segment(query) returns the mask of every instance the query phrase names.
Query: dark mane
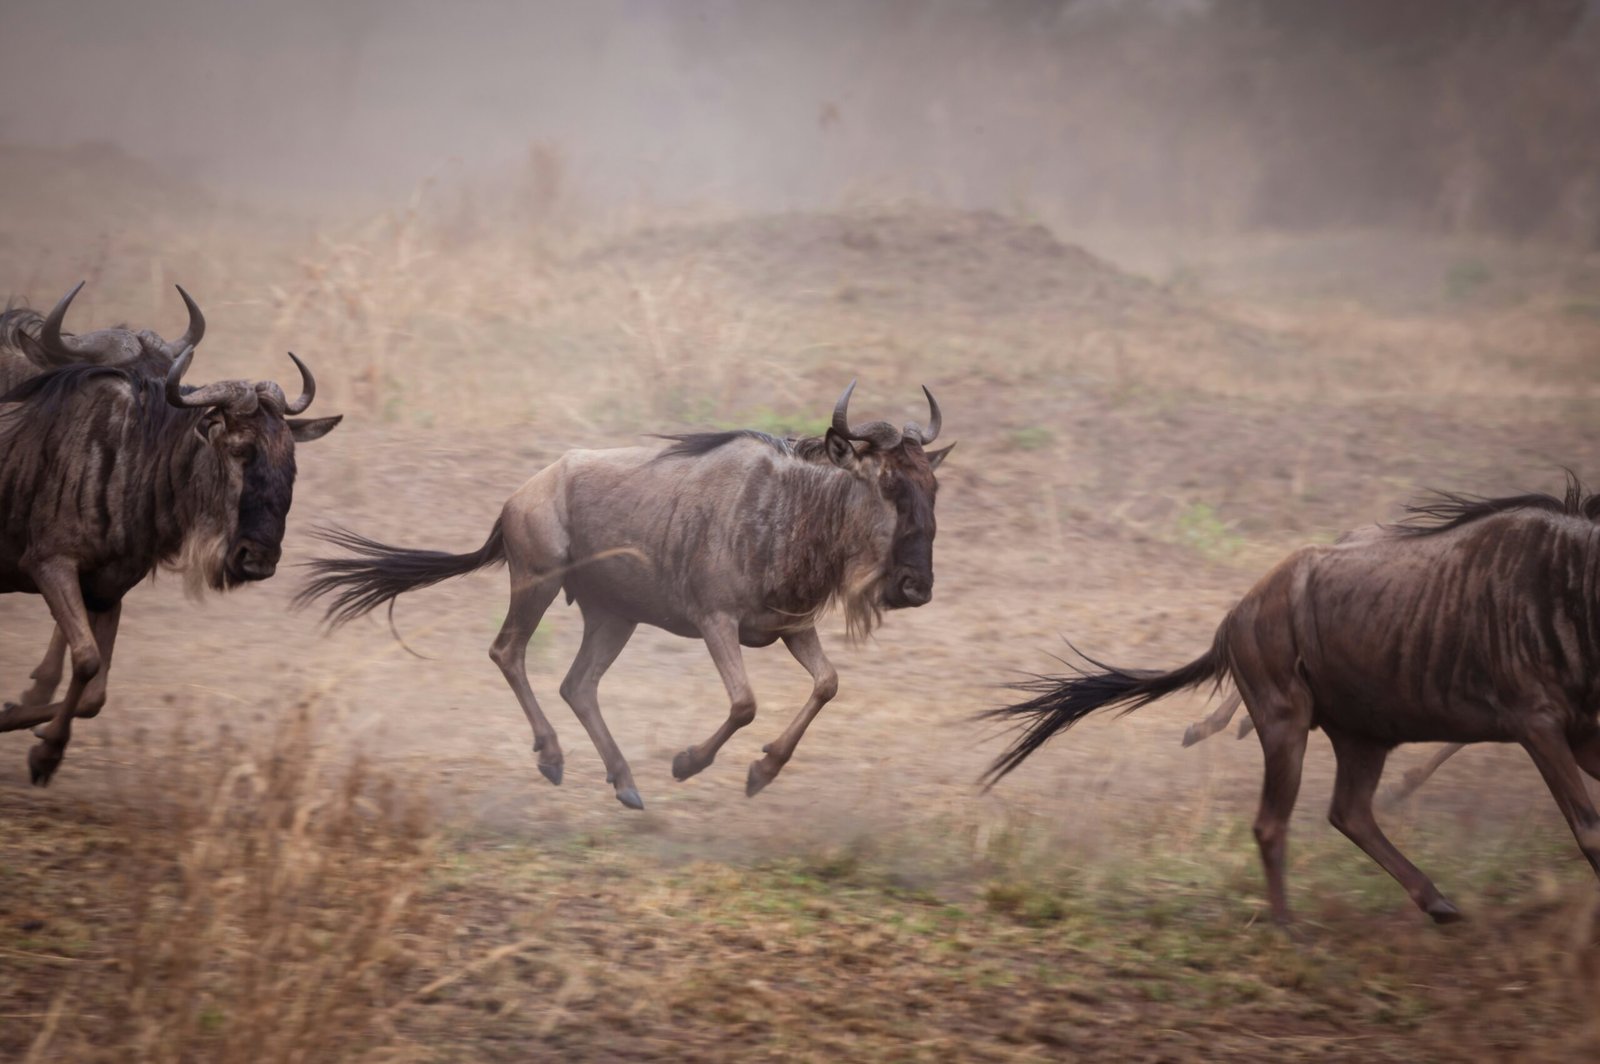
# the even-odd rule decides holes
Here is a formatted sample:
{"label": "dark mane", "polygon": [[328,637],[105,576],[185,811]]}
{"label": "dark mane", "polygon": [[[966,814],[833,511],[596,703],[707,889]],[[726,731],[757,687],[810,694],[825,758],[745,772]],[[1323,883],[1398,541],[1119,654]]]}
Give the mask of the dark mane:
{"label": "dark mane", "polygon": [[679,457],[700,457],[739,439],[753,439],[759,441],[786,456],[795,456],[798,447],[807,441],[802,440],[779,438],[768,433],[750,429],[676,434],[656,434],[656,438],[671,441],[671,445],[657,456],[658,460]]}
{"label": "dark mane", "polygon": [[29,326],[38,326],[43,320],[43,315],[27,307],[8,304],[5,310],[0,313],[0,346],[16,348],[21,348],[21,336],[33,337],[32,333],[22,331]]}
{"label": "dark mane", "polygon": [[20,383],[0,398],[0,425],[13,418],[37,418],[47,423],[67,414],[74,402],[92,382],[105,378],[112,378],[126,383],[131,390],[148,438],[152,440],[160,436],[176,421],[192,426],[204,412],[175,407],[166,401],[164,371],[159,375],[154,360],[142,358],[134,362],[117,365],[77,363],[43,372]]}
{"label": "dark mane", "polygon": [[1398,534],[1416,536],[1437,534],[1498,513],[1528,509],[1600,521],[1600,494],[1587,493],[1575,474],[1568,469],[1565,496],[1535,493],[1495,498],[1435,490],[1426,498],[1408,505],[1406,519],[1391,528]]}

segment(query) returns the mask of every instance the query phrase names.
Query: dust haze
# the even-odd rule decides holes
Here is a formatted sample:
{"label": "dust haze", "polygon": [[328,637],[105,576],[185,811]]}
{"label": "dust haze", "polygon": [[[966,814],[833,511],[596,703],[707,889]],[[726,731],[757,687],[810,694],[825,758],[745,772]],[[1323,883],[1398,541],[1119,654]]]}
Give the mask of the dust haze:
{"label": "dust haze", "polygon": [[995,0],[991,2],[777,2],[393,3],[350,0],[333,4],[74,1],[12,5],[0,49],[0,136],[57,147],[102,140],[231,196],[298,205],[393,202],[427,179],[494,181],[523,168],[532,150],[558,154],[574,205],[718,203],[761,209],[825,208],[854,200],[905,197],[1027,213],[1056,224],[1152,223],[1199,227],[1397,224],[1554,237],[1591,247],[1600,236],[1600,90],[1595,89],[1596,6],[1583,0],[1277,4],[1245,0]]}

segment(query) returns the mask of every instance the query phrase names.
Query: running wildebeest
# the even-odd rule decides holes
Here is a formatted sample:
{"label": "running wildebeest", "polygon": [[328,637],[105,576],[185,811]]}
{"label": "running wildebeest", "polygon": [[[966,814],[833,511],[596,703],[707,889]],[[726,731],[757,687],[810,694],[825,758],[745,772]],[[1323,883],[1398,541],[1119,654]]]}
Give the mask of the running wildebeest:
{"label": "running wildebeest", "polygon": [[811,695],[788,728],[750,767],[745,790],[751,797],[772,781],[790,758],[810,722],[837,691],[837,676],[822,647],[814,624],[832,602],[841,603],[850,631],[864,635],[887,609],[922,606],[932,599],[936,470],[950,450],[924,451],[940,432],[940,408],[925,387],[931,415],[927,429],[876,422],[852,429],[846,416],[854,381],[836,406],[825,436],[783,440],[751,430],[668,436],[669,447],[570,451],[526,482],[508,501],[480,550],[458,555],[388,546],[343,530],[325,532],[327,540],[351,550],[355,556],[316,560],[302,602],[333,594],[327,617],[338,625],[410,591],[502,561],[510,567],[511,599],[504,623],[490,650],[531,724],[539,769],[553,784],[561,783],[564,754],[529,683],[525,665],[526,645],[559,590],[579,605],[584,624],[581,647],[559,689],[596,746],[619,801],[633,809],[643,808],[630,768],[601,717],[596,687],[640,623],[704,641],[732,702],[727,719],[708,739],[677,754],[672,775],[683,781],[708,767],[730,735],[755,719],[756,701],[742,663],[740,646],[762,647],[780,639],[814,680]]}
{"label": "running wildebeest", "polygon": [[1394,877],[1422,910],[1441,923],[1459,919],[1458,909],[1383,836],[1371,804],[1389,750],[1403,742],[1517,742],[1538,766],[1589,862],[1600,876],[1600,821],[1579,772],[1600,776],[1600,495],[1586,495],[1572,477],[1564,498],[1539,494],[1490,499],[1448,494],[1411,508],[1411,522],[1386,535],[1299,550],[1267,574],[1225,617],[1207,654],[1171,672],[1117,669],[1086,659],[1093,670],[1033,682],[1033,699],[983,716],[1025,723],[1025,731],[988,771],[991,784],[1014,769],[1046,741],[1095,710],[1117,707],[1129,712],[1188,687],[1232,678],[1259,733],[1266,773],[1256,830],[1274,919],[1289,922],[1284,873],[1288,821],[1299,789],[1302,759],[1310,729],[1320,727],[1329,735],[1338,763],[1330,821]]}
{"label": "running wildebeest", "polygon": [[[185,334],[171,343],[152,332],[110,329],[75,337],[62,331],[63,320],[81,282],[46,316],[21,308],[0,315],[0,368],[7,390],[0,398],[0,591],[42,594],[58,627],[29,691],[0,711],[0,732],[41,724],[28,759],[33,783],[47,784],[64,756],[74,717],[92,717],[102,708],[123,596],[161,564],[183,568],[191,591],[221,590],[274,575],[295,477],[294,444],[325,436],[341,418],[298,419],[316,394],[312,373],[291,354],[303,378],[303,394],[291,403],[275,382],[223,381],[196,388],[181,383],[206,328],[200,310],[180,288],[191,318]],[[62,672],[59,649],[71,650],[71,680],[64,700],[50,703]]]}

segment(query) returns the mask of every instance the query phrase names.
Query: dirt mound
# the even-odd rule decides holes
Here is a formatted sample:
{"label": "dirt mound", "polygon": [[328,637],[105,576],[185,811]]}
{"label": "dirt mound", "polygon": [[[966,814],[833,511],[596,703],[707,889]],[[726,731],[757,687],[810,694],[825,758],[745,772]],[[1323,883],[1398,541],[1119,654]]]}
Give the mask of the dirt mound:
{"label": "dirt mound", "polygon": [[1156,307],[1169,300],[1156,286],[1055,237],[1048,229],[990,212],[923,207],[902,207],[827,213],[786,213],[644,229],[586,254],[585,263],[638,271],[693,268],[713,269],[762,294],[787,293],[792,298],[921,310],[939,308],[996,314],[1043,308],[1105,310],[1110,306]]}

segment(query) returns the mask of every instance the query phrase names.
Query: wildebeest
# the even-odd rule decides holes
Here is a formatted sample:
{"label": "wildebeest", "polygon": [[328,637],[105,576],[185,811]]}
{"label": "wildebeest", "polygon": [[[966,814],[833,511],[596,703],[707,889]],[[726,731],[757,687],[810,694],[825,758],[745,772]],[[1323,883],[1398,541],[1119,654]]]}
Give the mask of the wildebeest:
{"label": "wildebeest", "polygon": [[324,534],[355,556],[315,560],[302,602],[333,593],[327,616],[335,624],[347,621],[412,590],[496,563],[509,563],[512,596],[504,623],[490,650],[531,724],[540,772],[560,784],[564,758],[555,734],[527,680],[526,645],[560,589],[579,605],[584,625],[581,647],[559,689],[597,747],[617,797],[626,807],[643,808],[631,771],[601,717],[597,686],[640,623],[704,641],[732,702],[727,719],[708,739],[677,754],[671,771],[681,781],[707,768],[732,733],[754,720],[757,704],[743,666],[740,647],[764,647],[780,639],[813,679],[812,693],[797,717],[747,773],[746,795],[754,795],[778,776],[816,713],[836,694],[837,676],[820,643],[814,624],[832,602],[841,604],[851,631],[866,633],[883,610],[924,605],[932,598],[936,470],[950,449],[924,451],[940,432],[940,409],[929,392],[929,428],[876,422],[852,429],[846,417],[853,381],[836,406],[825,436],[782,440],[753,430],[668,436],[670,447],[570,451],[530,479],[506,502],[484,545],[474,553],[456,554],[392,547],[340,529]]}
{"label": "wildebeest", "polygon": [[1232,678],[1258,731],[1265,758],[1265,780],[1255,831],[1265,868],[1272,916],[1288,923],[1284,868],[1289,817],[1299,789],[1302,759],[1310,729],[1321,726],[1330,739],[1338,762],[1330,821],[1402,884],[1417,905],[1439,923],[1459,918],[1458,909],[1381,833],[1371,804],[1388,752],[1401,742],[1519,742],[1544,777],[1589,862],[1600,876],[1600,821],[1579,772],[1600,777],[1600,497],[1586,494],[1571,477],[1564,498],[1538,494],[1488,499],[1446,493],[1411,509],[1411,520],[1390,534],[1298,550],[1266,575],[1225,617],[1207,654],[1169,672],[1119,669],[1088,659],[1090,669],[1030,684],[1037,697],[984,715],[1026,723],[1024,732],[988,771],[991,784],[1015,768],[1048,739],[1094,711],[1115,706],[1129,712],[1187,687]]}
{"label": "wildebeest", "polygon": [[[196,388],[181,383],[206,328],[198,306],[180,289],[191,318],[185,334],[171,343],[152,332],[116,328],[75,337],[62,331],[64,316],[81,283],[47,315],[13,308],[0,316],[0,370],[9,389],[0,398],[0,591],[42,594],[58,629],[23,701],[0,710],[0,732],[43,723],[28,759],[33,783],[47,784],[62,759],[75,716],[94,716],[102,706],[123,596],[161,564],[183,568],[191,590],[222,589],[272,576],[279,558],[295,474],[294,443],[320,438],[341,418],[298,419],[315,395],[315,379],[297,357],[304,392],[291,403],[275,382],[223,381]],[[71,680],[64,700],[50,703],[61,674],[59,646],[71,651]]]}

